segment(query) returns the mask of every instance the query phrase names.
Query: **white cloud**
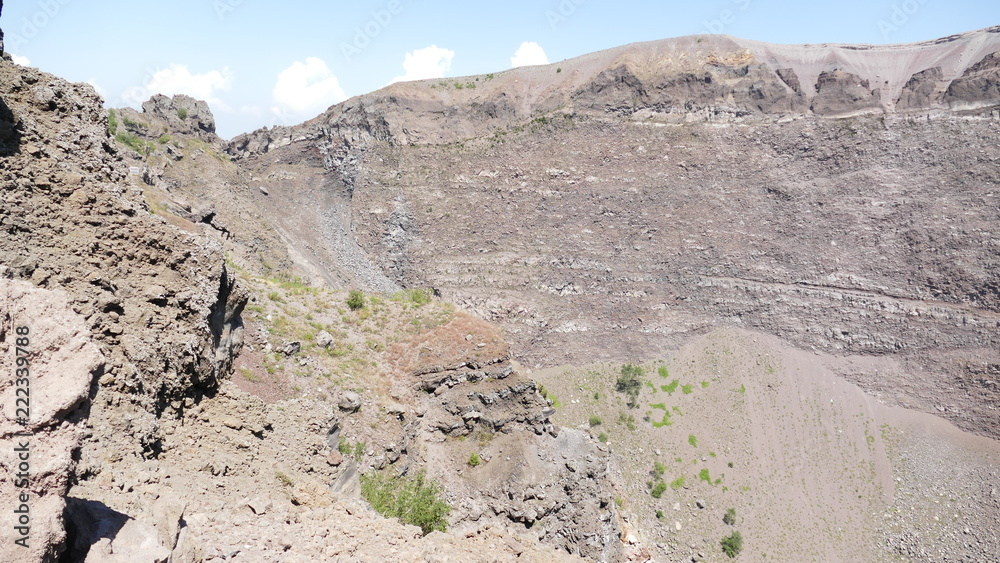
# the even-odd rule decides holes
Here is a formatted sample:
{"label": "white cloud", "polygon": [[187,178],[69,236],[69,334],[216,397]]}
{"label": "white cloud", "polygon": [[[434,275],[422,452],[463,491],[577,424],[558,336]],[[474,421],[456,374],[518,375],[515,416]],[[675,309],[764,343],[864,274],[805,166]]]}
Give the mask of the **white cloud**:
{"label": "white cloud", "polygon": [[403,64],[405,75],[393,78],[392,82],[410,81],[434,78],[442,78],[450,69],[455,52],[451,50],[432,45],[425,48],[406,53]]}
{"label": "white cloud", "polygon": [[11,55],[13,62],[19,65],[24,66],[30,66],[30,60],[26,57],[21,56],[11,53]]}
{"label": "white cloud", "polygon": [[315,57],[307,57],[304,63],[297,61],[279,74],[273,92],[273,97],[276,105],[272,110],[278,115],[290,118],[312,118],[326,110],[329,106],[344,101],[347,97],[338,80],[323,60]]}
{"label": "white cloud", "polygon": [[546,54],[540,45],[535,42],[523,42],[510,60],[512,68],[524,66],[541,65],[549,64]]}
{"label": "white cloud", "polygon": [[134,107],[138,107],[151,96],[155,94],[161,94],[171,96],[178,94],[185,94],[204,101],[220,109],[228,109],[227,105],[215,95],[217,91],[230,91],[233,81],[233,74],[226,66],[221,70],[212,70],[202,74],[192,74],[186,65],[172,64],[166,68],[156,71],[143,86],[136,86],[126,89],[122,96],[123,100]]}

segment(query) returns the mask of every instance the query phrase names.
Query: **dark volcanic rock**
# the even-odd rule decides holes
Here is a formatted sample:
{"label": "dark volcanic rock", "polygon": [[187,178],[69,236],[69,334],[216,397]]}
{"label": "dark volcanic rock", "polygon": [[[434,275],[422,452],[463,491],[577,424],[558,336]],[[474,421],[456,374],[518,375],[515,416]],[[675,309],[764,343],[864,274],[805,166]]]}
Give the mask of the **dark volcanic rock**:
{"label": "dark volcanic rock", "polygon": [[840,69],[835,70],[821,73],[816,83],[816,96],[812,99],[811,110],[818,115],[828,116],[880,109],[880,90],[872,90],[868,81]]}
{"label": "dark volcanic rock", "polygon": [[1000,53],[995,52],[988,55],[965,71],[961,77],[953,81],[946,91],[945,102],[953,107],[982,106],[1000,103]]}
{"label": "dark volcanic rock", "polygon": [[181,94],[170,97],[160,94],[156,94],[142,104],[143,113],[151,118],[164,121],[171,132],[197,134],[215,134],[215,124],[214,117],[206,102]]}
{"label": "dark volcanic rock", "polygon": [[905,85],[901,94],[896,103],[896,109],[903,110],[907,109],[930,108],[936,102],[935,95],[943,79],[943,73],[941,67],[934,67],[914,74]]}

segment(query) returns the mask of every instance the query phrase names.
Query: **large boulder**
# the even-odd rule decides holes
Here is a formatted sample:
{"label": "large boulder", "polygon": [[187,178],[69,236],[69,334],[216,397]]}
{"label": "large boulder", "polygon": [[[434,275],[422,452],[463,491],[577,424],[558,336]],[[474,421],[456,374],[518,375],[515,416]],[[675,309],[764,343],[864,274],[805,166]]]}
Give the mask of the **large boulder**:
{"label": "large boulder", "polygon": [[83,318],[72,311],[65,292],[40,289],[25,281],[0,279],[0,364],[27,371],[6,374],[0,381],[0,402],[3,412],[0,422],[0,473],[0,495],[14,512],[8,511],[0,528],[0,560],[21,562],[50,561],[57,557],[64,545],[66,535],[63,523],[65,496],[74,466],[73,453],[81,444],[83,418],[79,412],[86,401],[93,379],[104,367],[104,358],[92,340]]}

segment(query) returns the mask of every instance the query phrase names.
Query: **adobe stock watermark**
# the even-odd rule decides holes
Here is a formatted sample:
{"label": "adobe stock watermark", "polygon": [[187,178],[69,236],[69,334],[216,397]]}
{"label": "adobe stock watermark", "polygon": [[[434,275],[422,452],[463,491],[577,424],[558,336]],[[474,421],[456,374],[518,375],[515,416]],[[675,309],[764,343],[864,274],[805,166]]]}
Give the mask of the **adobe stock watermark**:
{"label": "adobe stock watermark", "polygon": [[353,42],[341,42],[341,51],[347,63],[351,64],[353,57],[361,54],[364,49],[371,45],[372,41],[382,33],[403,10],[403,6],[401,0],[390,0],[385,8],[372,11],[370,19],[362,26],[355,27]]}
{"label": "adobe stock watermark", "polygon": [[5,38],[5,50],[19,51],[21,46],[25,45],[39,34],[43,28],[59,15],[63,8],[73,0],[42,0],[37,3],[38,9],[28,17],[24,17],[21,22],[8,26],[4,26],[7,31]]}
{"label": "adobe stock watermark", "polygon": [[882,19],[878,21],[878,26],[884,40],[890,40],[890,34],[897,31],[909,21],[920,9],[929,0],[906,0],[900,4],[893,4],[891,8],[891,13],[889,19]]}
{"label": "adobe stock watermark", "polygon": [[224,21],[228,14],[233,12],[244,3],[244,0],[213,0],[212,4],[215,11],[220,22]]}
{"label": "adobe stock watermark", "polygon": [[[704,21],[704,25],[707,31],[711,34],[721,34],[725,32],[726,27],[736,22],[738,13],[732,9],[727,8],[720,11],[717,18]],[[732,5],[733,3],[739,12],[744,11],[751,6],[753,0],[732,0]]]}
{"label": "adobe stock watermark", "polygon": [[555,31],[558,26],[568,21],[570,17],[574,14],[580,6],[584,4],[587,0],[561,0],[555,10],[547,10],[545,15],[551,29]]}

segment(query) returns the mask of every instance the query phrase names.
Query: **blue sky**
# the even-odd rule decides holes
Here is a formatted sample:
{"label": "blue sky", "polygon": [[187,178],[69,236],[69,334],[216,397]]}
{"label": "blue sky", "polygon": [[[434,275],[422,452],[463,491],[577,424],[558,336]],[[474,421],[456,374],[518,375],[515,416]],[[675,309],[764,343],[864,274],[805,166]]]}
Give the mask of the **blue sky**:
{"label": "blue sky", "polygon": [[901,43],[925,40],[1000,24],[1000,3],[995,0],[842,0],[835,2],[778,0],[711,0],[707,2],[575,0],[507,0],[503,2],[439,2],[412,0],[287,1],[280,4],[258,0],[176,0],[169,2],[106,0],[98,3],[81,0],[27,0],[5,4],[0,24],[6,35],[6,47],[18,60],[72,80],[94,83],[110,106],[137,105],[154,93],[187,93],[210,102],[221,136],[226,138],[266,125],[300,123],[347,97],[374,91],[397,79],[451,77],[505,70],[515,64],[553,62],[628,43],[704,33],[722,33],[776,43]]}

